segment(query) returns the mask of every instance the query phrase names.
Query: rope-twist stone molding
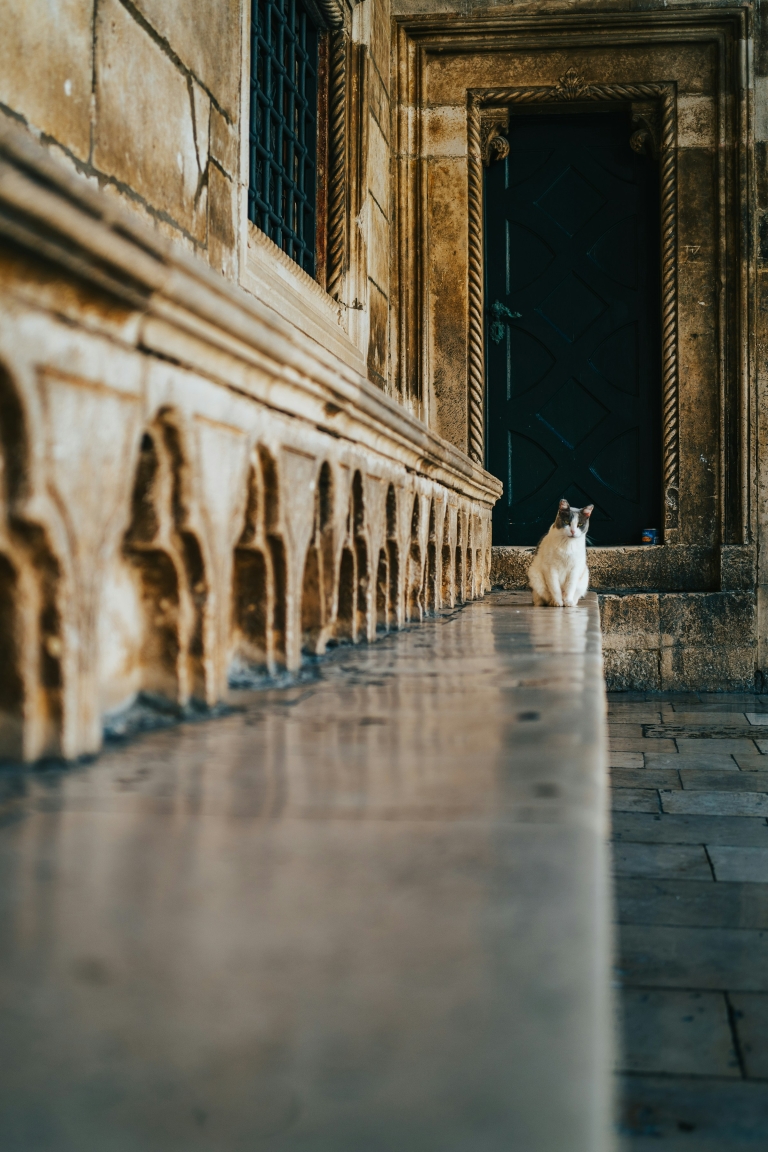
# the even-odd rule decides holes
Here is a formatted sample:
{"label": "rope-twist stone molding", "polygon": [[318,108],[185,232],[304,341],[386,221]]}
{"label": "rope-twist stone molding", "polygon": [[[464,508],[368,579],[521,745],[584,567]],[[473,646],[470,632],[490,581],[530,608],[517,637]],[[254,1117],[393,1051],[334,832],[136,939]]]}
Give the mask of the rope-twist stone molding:
{"label": "rope-twist stone molding", "polygon": [[330,39],[329,93],[328,104],[328,138],[329,160],[327,258],[326,291],[335,299],[340,299],[345,260],[346,208],[346,115],[347,35],[343,29],[332,33]]}
{"label": "rope-twist stone molding", "polygon": [[676,258],[677,254],[677,181],[675,85],[671,83],[589,84],[572,68],[567,71],[556,85],[468,90],[468,141],[469,243],[468,266],[469,309],[469,456],[477,463],[484,463],[484,417],[485,395],[483,299],[483,234],[482,230],[483,170],[481,131],[481,109],[495,106],[573,101],[655,101],[660,108],[661,122],[659,157],[660,165],[662,311],[662,427],[665,528],[676,528],[678,523],[679,465],[679,380],[677,330],[678,299]]}

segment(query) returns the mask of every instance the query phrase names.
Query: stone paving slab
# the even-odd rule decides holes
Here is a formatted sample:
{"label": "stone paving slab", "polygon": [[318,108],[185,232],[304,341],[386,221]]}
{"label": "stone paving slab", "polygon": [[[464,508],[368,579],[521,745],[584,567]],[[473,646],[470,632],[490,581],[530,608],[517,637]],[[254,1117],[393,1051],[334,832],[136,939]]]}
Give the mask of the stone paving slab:
{"label": "stone paving slab", "polygon": [[[685,767],[698,768],[704,770],[714,769],[723,771],[738,770],[737,759],[730,752],[713,753],[698,746],[690,746],[673,755],[659,754],[653,751],[645,752],[644,757],[645,766],[649,768],[669,768],[678,769]],[[757,755],[753,750],[752,756]]]}
{"label": "stone paving slab", "polygon": [[740,991],[768,991],[768,931],[625,924],[621,930],[618,969],[623,979],[630,984],[656,987]]}
{"label": "stone paving slab", "polygon": [[682,767],[678,773],[684,789],[709,791],[714,790],[731,791],[768,792],[768,771],[740,771],[736,773],[730,770],[726,771]]}
{"label": "stone paving slab", "polygon": [[707,711],[689,712],[668,712],[665,716],[665,724],[670,723],[676,727],[680,725],[698,728],[713,726],[743,726],[747,732],[751,726],[744,711],[730,711],[724,710],[720,712]]}
{"label": "stone paving slab", "polygon": [[609,704],[607,711],[609,724],[620,723],[628,723],[638,725],[645,723],[660,723],[662,714],[661,710],[642,709],[637,712],[638,705],[623,705]]}
{"label": "stone paving slab", "polygon": [[643,814],[621,813],[614,815],[612,823],[614,840],[622,842],[637,841],[650,843],[689,844],[739,844],[760,846],[768,846],[768,822],[761,818],[737,817],[719,817],[663,814],[655,816]]}
{"label": "stone paving slab", "polygon": [[501,594],[359,650],[338,652],[298,688],[240,695],[241,714],[151,734],[78,767],[16,773],[0,836],[0,1145],[2,1152],[187,1152],[610,1152],[612,1046],[604,697],[597,598],[569,610],[533,609],[527,595]]}
{"label": "stone paving slab", "polygon": [[707,880],[670,879],[665,876],[651,879],[617,875],[615,883],[618,922],[629,924],[653,924],[694,927],[768,929],[768,889],[756,884],[713,883],[711,873]]}
{"label": "stone paving slab", "polygon": [[768,817],[768,795],[760,792],[741,792],[697,791],[659,791],[663,812],[669,814],[681,814],[711,816],[721,816]]}
{"label": "stone paving slab", "polygon": [[709,1075],[740,1079],[739,1062],[734,1049],[726,999],[721,992],[679,991],[628,988],[622,992],[620,1009],[625,1046],[620,1055],[620,1067],[623,1072],[681,1075]]}
{"label": "stone paving slab", "polygon": [[627,738],[642,738],[644,734],[643,727],[641,723],[620,722],[609,716],[608,725],[608,731],[609,739],[613,740]]}
{"label": "stone paving slab", "polygon": [[609,767],[614,768],[644,768],[644,757],[642,753],[622,752],[610,751],[608,757]]}
{"label": "stone paving slab", "polygon": [[751,1077],[768,1080],[768,993],[732,993],[730,999],[736,1022],[747,1075]]}
{"label": "stone paving slab", "polygon": [[659,794],[657,790],[617,787],[612,787],[611,792],[611,806],[613,811],[655,813],[660,811]]}
{"label": "stone paving slab", "polygon": [[768,770],[768,762],[764,756],[760,753],[735,753],[734,759],[739,768],[744,771],[763,771]]}
{"label": "stone paving slab", "polygon": [[737,846],[713,846],[707,850],[714,869],[716,880],[721,881],[768,884],[768,848]]}
{"label": "stone paving slab", "polygon": [[615,788],[629,788],[633,787],[646,788],[660,788],[673,789],[682,787],[679,772],[671,769],[658,769],[639,767],[641,768],[612,768],[610,775],[611,785]]}
{"label": "stone paving slab", "polygon": [[614,847],[613,864],[615,876],[669,877],[673,876],[712,881],[712,872],[706,852],[703,846],[699,844],[684,845],[670,844],[616,843]]}
{"label": "stone paving slab", "polygon": [[629,1076],[624,1078],[620,1115],[620,1129],[625,1138],[624,1148],[629,1152],[755,1152],[768,1146],[768,1093],[764,1084],[709,1078]]}
{"label": "stone paving slab", "polygon": [[639,737],[635,738],[619,736],[615,738],[609,736],[609,751],[614,752],[645,752],[650,750],[656,753],[675,753],[677,749],[673,739],[656,739],[652,741],[646,738]]}

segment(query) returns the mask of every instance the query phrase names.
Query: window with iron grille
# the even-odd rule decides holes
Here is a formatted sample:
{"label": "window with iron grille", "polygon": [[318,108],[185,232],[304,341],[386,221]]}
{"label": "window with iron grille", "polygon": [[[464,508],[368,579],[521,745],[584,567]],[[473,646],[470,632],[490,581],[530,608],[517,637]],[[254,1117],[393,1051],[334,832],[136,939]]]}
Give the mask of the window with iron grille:
{"label": "window with iron grille", "polygon": [[249,218],[310,275],[315,275],[318,105],[319,30],[300,0],[252,0]]}

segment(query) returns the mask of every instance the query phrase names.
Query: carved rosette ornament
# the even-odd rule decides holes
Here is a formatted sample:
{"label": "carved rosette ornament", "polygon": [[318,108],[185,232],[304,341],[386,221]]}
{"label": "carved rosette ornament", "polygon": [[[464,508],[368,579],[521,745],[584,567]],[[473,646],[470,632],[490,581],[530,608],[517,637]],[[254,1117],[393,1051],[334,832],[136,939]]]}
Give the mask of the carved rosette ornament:
{"label": "carved rosette ornament", "polygon": [[679,480],[679,407],[677,249],[677,203],[676,100],[674,83],[600,84],[588,82],[573,68],[567,69],[556,85],[468,90],[468,202],[469,245],[468,258],[469,315],[468,377],[469,455],[478,464],[484,463],[485,359],[484,351],[483,250],[482,212],[483,198],[483,166],[491,161],[492,131],[484,139],[484,125],[492,111],[508,114],[509,105],[607,101],[629,103],[632,108],[634,132],[630,142],[635,150],[650,150],[659,161],[661,225],[662,323],[662,441],[665,529],[678,528]]}

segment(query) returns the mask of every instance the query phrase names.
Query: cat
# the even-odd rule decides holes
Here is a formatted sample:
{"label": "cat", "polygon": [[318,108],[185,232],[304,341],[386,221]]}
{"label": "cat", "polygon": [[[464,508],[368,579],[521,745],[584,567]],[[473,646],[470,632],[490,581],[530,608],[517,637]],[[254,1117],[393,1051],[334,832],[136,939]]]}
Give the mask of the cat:
{"label": "cat", "polygon": [[580,509],[571,507],[566,499],[561,499],[555,521],[545,536],[540,540],[528,572],[528,581],[533,593],[533,605],[564,606],[575,606],[586,593],[589,582],[589,572],[586,560],[586,539],[589,521],[594,505],[589,505]]}

